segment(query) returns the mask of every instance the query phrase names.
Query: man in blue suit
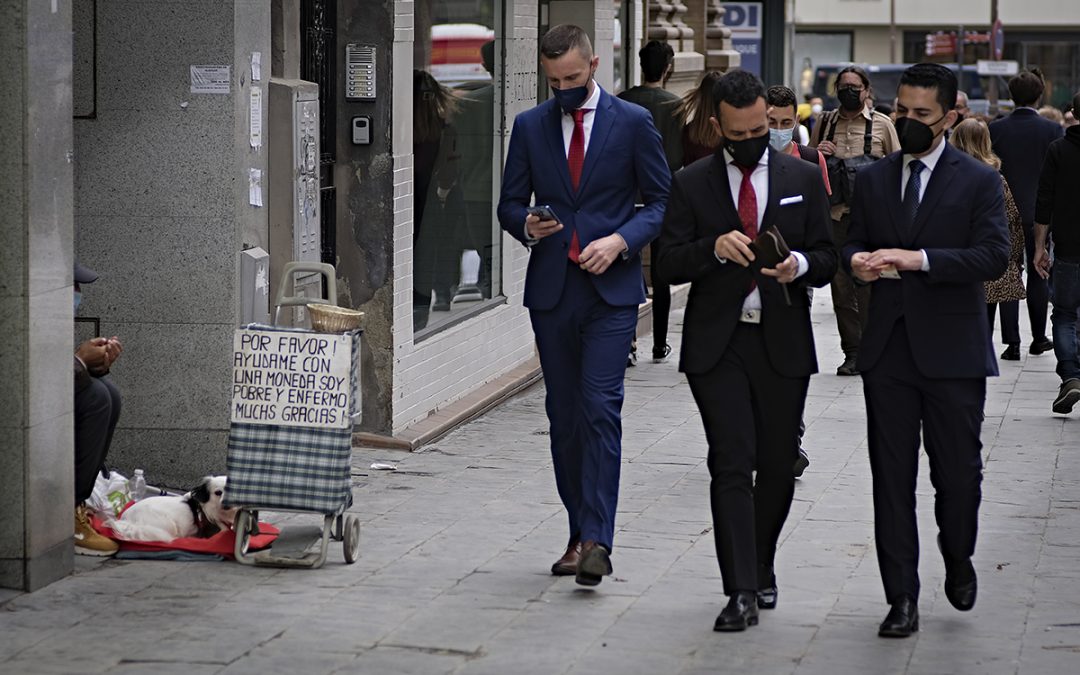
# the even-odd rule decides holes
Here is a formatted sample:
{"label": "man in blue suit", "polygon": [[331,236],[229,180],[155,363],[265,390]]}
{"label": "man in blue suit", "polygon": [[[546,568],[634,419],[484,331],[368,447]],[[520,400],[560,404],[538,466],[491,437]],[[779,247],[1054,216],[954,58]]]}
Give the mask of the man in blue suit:
{"label": "man in blue suit", "polygon": [[964,612],[974,605],[978,581],[971,560],[975,548],[978,510],[981,498],[981,428],[987,376],[999,374],[985,317],[983,282],[997,278],[1006,270],[1009,244],[1001,180],[995,170],[944,143],[944,132],[955,123],[956,76],[939,64],[918,64],[904,71],[898,88],[896,129],[902,149],[858,174],[849,241],[842,257],[859,281],[873,284],[868,323],[857,366],[863,375],[873,486],[877,555],[890,611],[878,630],[881,637],[906,637],[918,630],[919,550],[914,503],[921,430],[935,494],[938,544],[945,562],[945,594],[953,606]]}
{"label": "man in blue suit", "polygon": [[[1060,125],[1039,115],[1036,109],[1045,89],[1040,72],[1025,70],[1010,79],[1008,87],[1016,108],[1008,117],[993,122],[989,127],[994,152],[1002,161],[1001,171],[1009,185],[1020,213],[1024,229],[1027,265],[1027,306],[1032,335],[1029,353],[1035,355],[1052,350],[1053,344],[1046,334],[1049,290],[1047,281],[1042,278],[1033,263],[1036,251],[1034,229],[1035,206],[1040,174],[1050,144],[1063,136],[1063,129]],[[1003,342],[1008,346],[1001,356],[1005,360],[1020,360],[1019,301],[1011,301],[1000,304]]]}
{"label": "man in blue suit", "polygon": [[[621,411],[626,360],[636,328],[638,305],[645,300],[640,253],[659,232],[671,179],[660,138],[647,110],[607,94],[593,79],[599,61],[585,32],[577,26],[562,25],[551,28],[540,41],[541,63],[554,98],[516,117],[505,165],[498,215],[502,228],[531,249],[524,292],[524,305],[529,309],[547,389],[546,405],[557,490],[569,516],[569,541],[564,555],[551,567],[554,575],[576,575],[577,584],[593,586],[612,571],[610,553],[612,549],[621,459]],[[635,212],[636,195],[641,194],[645,207]]]}

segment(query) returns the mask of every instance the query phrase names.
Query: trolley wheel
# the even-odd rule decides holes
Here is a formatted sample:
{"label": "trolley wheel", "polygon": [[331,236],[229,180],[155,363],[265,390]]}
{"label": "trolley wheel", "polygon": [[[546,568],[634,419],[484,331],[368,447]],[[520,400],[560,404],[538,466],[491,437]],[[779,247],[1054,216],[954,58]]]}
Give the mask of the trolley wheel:
{"label": "trolley wheel", "polygon": [[237,512],[234,524],[234,531],[239,540],[239,551],[241,555],[247,555],[250,542],[250,537],[254,528],[254,522],[251,512],[245,509],[241,509]]}
{"label": "trolley wheel", "polygon": [[343,550],[345,562],[349,564],[355,563],[359,559],[360,537],[360,522],[358,518],[352,515],[345,517],[344,522]]}

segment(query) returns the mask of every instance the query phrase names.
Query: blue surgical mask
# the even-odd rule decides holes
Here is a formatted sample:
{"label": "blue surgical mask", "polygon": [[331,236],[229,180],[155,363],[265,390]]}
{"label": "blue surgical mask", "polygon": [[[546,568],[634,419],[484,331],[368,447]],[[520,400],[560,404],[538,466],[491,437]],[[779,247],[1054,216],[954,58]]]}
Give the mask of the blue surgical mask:
{"label": "blue surgical mask", "polygon": [[82,295],[80,291],[74,291],[74,310],[76,313],[82,301]]}
{"label": "blue surgical mask", "polygon": [[[565,113],[570,114],[579,108],[587,100],[589,95],[588,82],[584,86],[560,89],[551,88],[552,95]],[[590,73],[590,81],[594,73]]]}
{"label": "blue surgical mask", "polygon": [[786,129],[775,129],[769,128],[769,142],[775,151],[784,151],[792,141],[794,128]]}

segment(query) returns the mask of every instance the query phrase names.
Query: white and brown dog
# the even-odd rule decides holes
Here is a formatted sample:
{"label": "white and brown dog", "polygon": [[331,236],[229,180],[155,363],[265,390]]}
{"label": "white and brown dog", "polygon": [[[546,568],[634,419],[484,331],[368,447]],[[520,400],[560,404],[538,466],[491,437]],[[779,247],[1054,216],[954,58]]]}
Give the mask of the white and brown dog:
{"label": "white and brown dog", "polygon": [[222,505],[227,480],[225,476],[206,476],[200,484],[182,496],[155,496],[140,500],[125,510],[110,526],[120,539],[134,541],[170,541],[177,538],[194,537],[207,538],[226,528],[231,528],[235,515],[235,508],[227,508]]}

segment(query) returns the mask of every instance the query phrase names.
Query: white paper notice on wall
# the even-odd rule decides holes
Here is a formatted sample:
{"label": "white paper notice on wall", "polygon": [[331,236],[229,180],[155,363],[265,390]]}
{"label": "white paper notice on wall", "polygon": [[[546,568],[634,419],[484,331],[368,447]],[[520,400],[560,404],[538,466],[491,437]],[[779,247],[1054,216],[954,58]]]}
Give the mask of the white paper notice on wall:
{"label": "white paper notice on wall", "polygon": [[250,89],[249,113],[250,145],[253,148],[259,148],[262,144],[262,91],[260,87],[255,86]]}
{"label": "white paper notice on wall", "polygon": [[231,421],[237,423],[334,428],[347,428],[354,423],[349,414],[352,392],[350,376],[352,363],[350,335],[336,335],[280,331],[237,329],[234,335],[234,346],[231,410]]}
{"label": "white paper notice on wall", "polygon": [[263,207],[262,187],[261,183],[262,177],[262,170],[251,168],[249,171],[249,204],[258,207]]}
{"label": "white paper notice on wall", "polygon": [[251,54],[251,80],[254,82],[261,81],[261,52],[256,51]]}
{"label": "white paper notice on wall", "polygon": [[231,90],[231,65],[190,65],[191,93],[206,94],[229,94]]}

